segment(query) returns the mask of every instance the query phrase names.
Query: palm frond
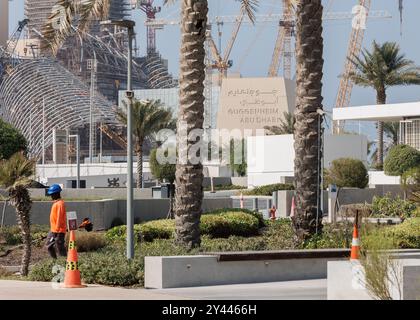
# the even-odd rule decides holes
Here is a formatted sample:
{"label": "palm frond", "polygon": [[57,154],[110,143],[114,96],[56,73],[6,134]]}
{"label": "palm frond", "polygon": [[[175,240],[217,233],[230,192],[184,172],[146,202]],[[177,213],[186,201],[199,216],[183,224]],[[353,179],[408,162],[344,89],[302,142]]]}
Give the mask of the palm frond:
{"label": "palm frond", "polygon": [[9,159],[0,161],[0,186],[7,188],[17,187],[18,185],[23,186],[27,185],[31,182],[29,178],[33,176],[35,171],[35,161],[27,158],[26,157],[23,152],[19,152],[15,154]]}

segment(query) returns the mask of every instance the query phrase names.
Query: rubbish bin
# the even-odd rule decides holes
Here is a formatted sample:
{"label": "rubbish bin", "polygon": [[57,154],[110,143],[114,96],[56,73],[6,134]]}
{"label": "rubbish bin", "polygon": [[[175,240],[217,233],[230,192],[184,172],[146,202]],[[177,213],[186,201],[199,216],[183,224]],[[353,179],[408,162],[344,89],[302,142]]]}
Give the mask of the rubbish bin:
{"label": "rubbish bin", "polygon": [[161,187],[159,186],[155,186],[151,188],[152,190],[152,198],[154,199],[158,199],[162,198],[162,196]]}

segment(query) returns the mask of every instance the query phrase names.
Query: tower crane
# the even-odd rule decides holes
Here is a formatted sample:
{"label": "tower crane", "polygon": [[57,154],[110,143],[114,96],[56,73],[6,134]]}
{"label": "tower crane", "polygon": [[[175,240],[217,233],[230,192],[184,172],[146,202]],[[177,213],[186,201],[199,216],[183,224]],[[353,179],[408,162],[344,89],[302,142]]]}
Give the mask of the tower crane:
{"label": "tower crane", "polygon": [[[364,37],[366,20],[369,15],[371,4],[371,0],[359,0],[359,6],[358,10],[362,10],[364,12],[355,12],[360,15],[358,19],[353,20],[353,27],[351,33],[347,51],[346,59],[343,71],[335,104],[335,108],[349,107],[351,96],[353,85],[353,83],[350,78],[350,74],[355,71],[355,65],[348,59],[357,56],[360,54]],[[333,133],[339,135],[344,128],[344,121],[337,121],[333,123]]]}
{"label": "tower crane", "polygon": [[277,77],[280,64],[280,59],[283,54],[284,60],[284,77],[290,80],[291,76],[291,61],[293,53],[292,54],[291,44],[292,38],[294,35],[295,21],[292,12],[293,9],[291,0],[283,0],[283,14],[282,18],[279,22],[278,34],[268,74],[269,77]]}
{"label": "tower crane", "polygon": [[[161,12],[161,7],[154,6],[154,0],[139,0],[137,3],[137,7],[146,14],[147,20],[145,21],[149,22],[153,22],[156,18],[156,14],[160,12]],[[152,54],[156,52],[156,29],[160,29],[160,27],[155,25],[147,25],[147,52],[148,54]]]}
{"label": "tower crane", "polygon": [[1,80],[4,73],[5,72],[9,73],[10,68],[14,67],[13,66],[13,57],[16,47],[21,36],[21,34],[23,30],[28,23],[30,21],[27,19],[23,19],[25,20],[19,21],[18,26],[7,43],[6,47],[1,51],[0,52],[0,80]]}

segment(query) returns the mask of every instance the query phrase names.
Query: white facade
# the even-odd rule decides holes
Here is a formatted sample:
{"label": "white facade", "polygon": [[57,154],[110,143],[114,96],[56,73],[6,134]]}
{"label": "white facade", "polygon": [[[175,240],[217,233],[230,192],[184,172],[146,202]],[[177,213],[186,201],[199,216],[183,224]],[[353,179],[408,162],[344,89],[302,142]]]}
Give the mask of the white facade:
{"label": "white facade", "polygon": [[[294,162],[295,156],[293,135],[282,135],[278,136],[265,136],[247,137],[248,187],[254,187],[269,184],[284,182],[287,177],[294,177]],[[328,168],[333,160],[345,157],[357,159],[361,160],[367,166],[367,137],[360,135],[325,135],[324,152],[325,150],[324,161],[324,167]]]}

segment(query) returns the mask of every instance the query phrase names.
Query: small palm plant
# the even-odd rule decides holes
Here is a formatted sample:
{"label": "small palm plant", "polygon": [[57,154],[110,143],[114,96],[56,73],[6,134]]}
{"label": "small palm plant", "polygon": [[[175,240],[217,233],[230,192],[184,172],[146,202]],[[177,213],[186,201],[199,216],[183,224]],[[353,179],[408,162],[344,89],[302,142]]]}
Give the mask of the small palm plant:
{"label": "small palm plant", "polygon": [[[162,129],[168,129],[173,127],[173,122],[171,110],[164,108],[159,100],[155,101],[149,100],[144,101],[134,100],[132,108],[133,132],[136,140],[135,145],[135,151],[138,157],[137,168],[137,188],[142,188],[143,174],[143,146],[146,138]],[[123,101],[124,108],[116,111],[118,119],[124,124],[127,125],[127,104]]]}
{"label": "small palm plant", "polygon": [[15,207],[16,212],[18,219],[18,223],[22,236],[24,250],[21,262],[21,275],[26,276],[28,273],[31,254],[30,214],[32,202],[29,195],[28,186],[31,182],[30,177],[33,176],[35,169],[35,162],[26,158],[22,151],[13,155],[10,159],[0,161],[0,186],[7,188],[10,204]]}
{"label": "small palm plant", "polygon": [[267,130],[269,135],[280,135],[293,134],[294,132],[295,118],[293,113],[287,112],[283,112],[283,118],[280,122],[280,126],[266,126],[263,128]]}

